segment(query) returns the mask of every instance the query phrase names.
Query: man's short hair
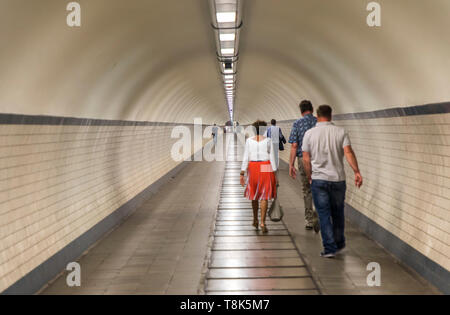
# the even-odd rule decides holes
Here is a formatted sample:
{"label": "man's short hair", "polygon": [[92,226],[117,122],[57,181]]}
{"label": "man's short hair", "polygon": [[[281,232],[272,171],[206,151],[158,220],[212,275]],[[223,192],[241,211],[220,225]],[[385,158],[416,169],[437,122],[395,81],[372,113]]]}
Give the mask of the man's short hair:
{"label": "man's short hair", "polygon": [[252,125],[256,130],[256,135],[260,135],[260,132],[263,131],[262,133],[266,132],[264,131],[262,127],[266,127],[267,125],[268,124],[264,121],[259,120],[255,121]]}
{"label": "man's short hair", "polygon": [[311,102],[308,100],[303,100],[299,105],[301,113],[303,114],[304,112],[311,111],[311,112],[313,111],[313,107]]}
{"label": "man's short hair", "polygon": [[317,110],[317,116],[320,117],[327,118],[331,120],[332,116],[332,108],[328,105],[321,105]]}
{"label": "man's short hair", "polygon": [[271,120],[271,125],[275,125],[274,126],[276,125],[276,120],[274,119]]}

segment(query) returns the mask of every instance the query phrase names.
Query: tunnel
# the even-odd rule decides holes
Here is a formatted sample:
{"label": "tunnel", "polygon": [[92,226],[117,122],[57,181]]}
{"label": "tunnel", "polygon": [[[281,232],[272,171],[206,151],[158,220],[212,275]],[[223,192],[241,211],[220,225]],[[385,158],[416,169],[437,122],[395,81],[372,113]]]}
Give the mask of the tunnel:
{"label": "tunnel", "polygon": [[[77,0],[0,0],[0,292],[5,295],[26,294],[144,294],[155,295],[256,294],[450,294],[450,25],[448,0],[336,0]],[[325,104],[333,108],[333,124],[347,131],[365,183],[360,189],[355,187],[352,168],[345,166],[347,189],[345,203],[347,251],[333,259],[320,258],[321,235],[304,229],[304,197],[299,179],[289,178],[290,144],[280,154],[278,198],[284,212],[283,221],[269,222],[266,236],[251,228],[251,207],[239,183],[242,147],[238,133],[258,119],[270,122],[273,118],[288,141],[294,123],[301,117],[299,102],[309,99],[315,108]],[[214,145],[225,157],[207,161],[205,152]],[[181,157],[175,158],[183,132],[191,135]],[[381,284],[370,283],[373,265],[381,269]],[[214,124],[221,136],[218,144],[213,141]]]}

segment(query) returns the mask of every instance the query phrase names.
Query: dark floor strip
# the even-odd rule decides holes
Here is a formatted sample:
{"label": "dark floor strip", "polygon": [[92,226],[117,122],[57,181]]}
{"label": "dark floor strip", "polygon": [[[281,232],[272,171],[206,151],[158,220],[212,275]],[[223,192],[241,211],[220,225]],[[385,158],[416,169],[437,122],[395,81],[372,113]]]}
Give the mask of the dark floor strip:
{"label": "dark floor strip", "polygon": [[[214,231],[214,236],[205,284],[205,294],[225,294],[229,295],[250,294],[264,295],[279,294],[321,294],[318,289],[288,230],[283,222],[272,222],[267,218],[267,225],[269,232],[264,234],[261,230],[257,230],[252,226],[253,220],[253,214],[251,203],[243,197],[244,189],[240,186],[238,174],[241,162],[227,162],[223,181],[220,201],[218,206]],[[237,145],[230,144],[227,151],[229,158],[235,157],[237,150]]]}

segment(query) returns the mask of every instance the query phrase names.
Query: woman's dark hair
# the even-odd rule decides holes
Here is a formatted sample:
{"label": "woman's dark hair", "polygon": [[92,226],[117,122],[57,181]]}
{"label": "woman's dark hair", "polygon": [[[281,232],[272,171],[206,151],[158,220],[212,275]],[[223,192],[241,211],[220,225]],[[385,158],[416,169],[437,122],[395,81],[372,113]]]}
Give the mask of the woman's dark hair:
{"label": "woman's dark hair", "polygon": [[303,100],[299,105],[301,113],[303,114],[304,112],[311,111],[311,112],[313,111],[313,107],[311,102],[308,100]]}
{"label": "woman's dark hair", "polygon": [[267,127],[267,123],[264,121],[258,120],[256,121],[251,125],[256,129],[256,135],[260,135],[261,133],[262,130],[264,134],[265,129],[264,131],[263,128],[260,127]]}
{"label": "woman's dark hair", "polygon": [[271,120],[271,125],[275,126],[276,124],[276,120],[274,119]]}

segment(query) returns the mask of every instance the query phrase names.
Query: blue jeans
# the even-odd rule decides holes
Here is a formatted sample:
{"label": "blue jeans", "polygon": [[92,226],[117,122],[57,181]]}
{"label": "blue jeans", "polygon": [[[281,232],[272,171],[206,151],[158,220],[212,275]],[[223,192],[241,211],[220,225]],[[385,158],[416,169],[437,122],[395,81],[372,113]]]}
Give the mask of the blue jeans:
{"label": "blue jeans", "polygon": [[344,226],[345,228],[344,204],[346,189],[346,182],[333,182],[322,180],[313,180],[311,186],[312,195],[315,207],[318,213],[320,223],[322,240],[325,252],[326,253],[335,253],[337,250],[345,247]]}

